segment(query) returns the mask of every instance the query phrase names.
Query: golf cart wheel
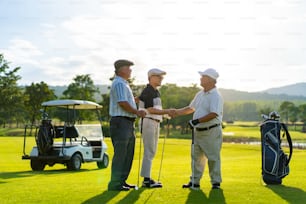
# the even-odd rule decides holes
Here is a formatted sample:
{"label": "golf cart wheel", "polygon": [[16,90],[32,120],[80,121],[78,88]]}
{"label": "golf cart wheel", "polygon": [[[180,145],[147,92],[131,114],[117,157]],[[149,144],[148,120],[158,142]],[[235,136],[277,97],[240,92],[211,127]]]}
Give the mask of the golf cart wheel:
{"label": "golf cart wheel", "polygon": [[107,167],[109,163],[109,156],[105,153],[104,152],[103,159],[101,162],[97,162],[97,165],[99,169],[102,169]]}
{"label": "golf cart wheel", "polygon": [[67,169],[70,170],[79,170],[81,167],[82,162],[82,158],[80,154],[78,153],[76,153],[76,155],[75,153],[67,163]]}
{"label": "golf cart wheel", "polygon": [[31,159],[30,164],[33,171],[40,171],[44,170],[45,166],[45,162],[44,164],[42,161],[35,159]]}

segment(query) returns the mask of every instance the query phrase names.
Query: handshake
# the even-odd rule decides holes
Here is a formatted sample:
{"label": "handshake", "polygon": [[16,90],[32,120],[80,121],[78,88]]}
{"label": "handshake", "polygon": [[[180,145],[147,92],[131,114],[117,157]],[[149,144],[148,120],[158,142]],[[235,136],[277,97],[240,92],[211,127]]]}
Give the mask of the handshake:
{"label": "handshake", "polygon": [[169,119],[170,118],[174,118],[178,116],[179,116],[179,111],[176,109],[172,108],[170,109],[166,109],[165,112],[164,117]]}

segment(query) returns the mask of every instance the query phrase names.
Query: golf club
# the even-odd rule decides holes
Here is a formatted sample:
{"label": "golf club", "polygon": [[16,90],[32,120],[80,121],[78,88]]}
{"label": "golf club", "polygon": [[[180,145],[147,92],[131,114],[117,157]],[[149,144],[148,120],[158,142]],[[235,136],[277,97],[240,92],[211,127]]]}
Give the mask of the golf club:
{"label": "golf club", "polygon": [[167,123],[167,132],[165,136],[164,137],[163,145],[162,150],[162,152],[160,166],[158,180],[159,183],[160,181],[160,180],[162,165],[163,159],[165,147],[165,143],[166,139],[169,135],[169,117],[166,117]]}
{"label": "golf club", "polygon": [[142,137],[143,123],[143,118],[141,118],[140,134],[139,142],[140,146],[139,151],[139,156],[138,171],[137,186],[136,188],[135,186],[135,190],[138,190],[140,176],[140,172],[141,158],[142,141]]}
{"label": "golf club", "polygon": [[192,184],[191,188],[194,189],[195,189],[194,186],[194,170],[195,166],[194,157],[195,157],[194,152],[195,154],[194,147],[194,128],[192,128],[192,148],[191,146],[192,150]]}

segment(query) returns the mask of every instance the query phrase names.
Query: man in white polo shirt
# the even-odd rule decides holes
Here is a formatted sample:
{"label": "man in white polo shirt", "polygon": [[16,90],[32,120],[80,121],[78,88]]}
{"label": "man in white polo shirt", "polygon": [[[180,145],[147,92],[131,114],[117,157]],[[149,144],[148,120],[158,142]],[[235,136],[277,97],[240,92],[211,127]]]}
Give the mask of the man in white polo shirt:
{"label": "man in white polo shirt", "polygon": [[177,115],[184,115],[193,113],[193,120],[189,121],[189,124],[194,131],[194,155],[191,155],[194,165],[189,183],[183,185],[183,188],[188,188],[192,187],[196,188],[200,188],[200,179],[202,178],[206,162],[208,160],[209,173],[212,185],[212,189],[219,189],[222,181],[221,174],[220,154],[222,143],[222,127],[223,105],[223,100],[216,87],[216,81],[219,76],[218,72],[213,69],[208,69],[202,72],[198,72],[201,76],[201,85],[204,89],[198,92],[192,101],[189,106],[177,110]]}
{"label": "man in white polo shirt", "polygon": [[175,113],[174,109],[162,109],[162,103],[159,92],[157,87],[161,86],[161,83],[166,72],[156,68],[148,70],[148,78],[149,82],[139,97],[139,110],[145,110],[147,114],[143,119],[142,130],[142,135],[144,147],[144,153],[142,162],[141,175],[144,179],[142,186],[150,188],[155,188],[162,187],[162,183],[154,181],[151,177],[152,161],[156,153],[160,127],[160,122],[162,121],[163,115],[167,114],[170,116]]}

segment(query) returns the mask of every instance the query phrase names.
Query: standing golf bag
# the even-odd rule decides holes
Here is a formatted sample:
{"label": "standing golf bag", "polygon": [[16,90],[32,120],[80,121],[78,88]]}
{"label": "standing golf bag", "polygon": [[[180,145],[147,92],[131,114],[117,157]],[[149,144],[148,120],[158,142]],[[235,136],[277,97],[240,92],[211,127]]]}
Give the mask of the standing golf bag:
{"label": "standing golf bag", "polygon": [[[272,114],[270,113],[269,117],[265,117],[266,120],[260,125],[261,137],[262,149],[261,147],[262,153],[262,175],[263,181],[267,184],[281,184],[283,178],[289,174],[289,164],[292,154],[292,141],[286,125],[279,121],[279,115],[273,111]],[[283,134],[283,138],[285,134],[286,136],[290,151],[289,156],[282,150],[281,143],[281,131]]]}

